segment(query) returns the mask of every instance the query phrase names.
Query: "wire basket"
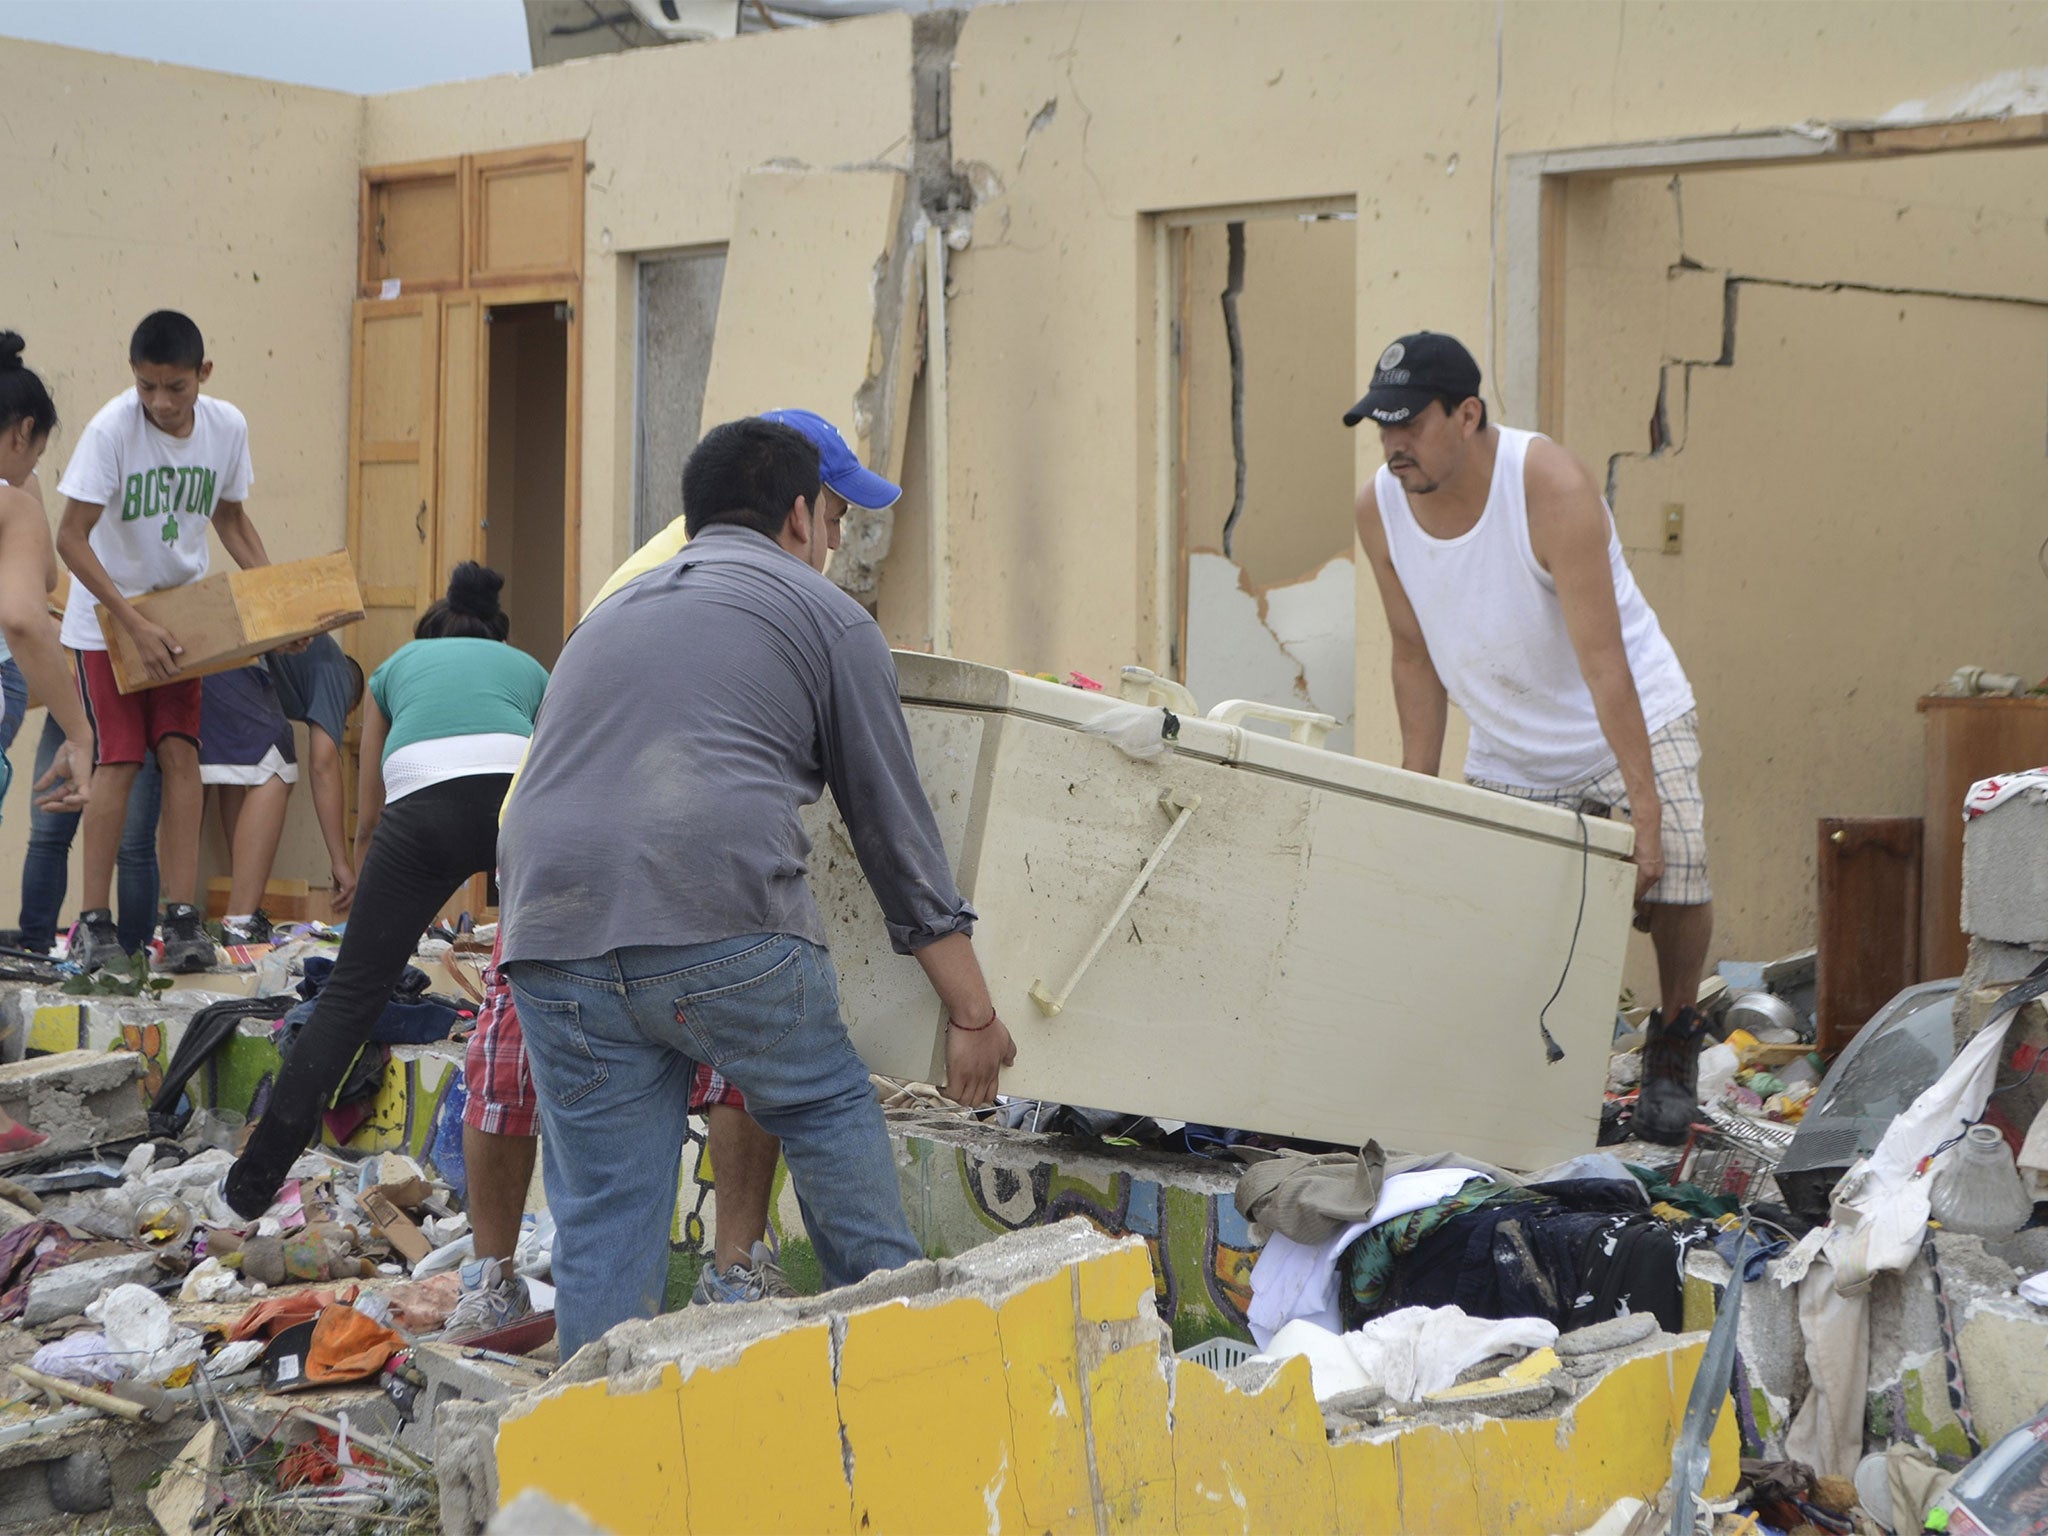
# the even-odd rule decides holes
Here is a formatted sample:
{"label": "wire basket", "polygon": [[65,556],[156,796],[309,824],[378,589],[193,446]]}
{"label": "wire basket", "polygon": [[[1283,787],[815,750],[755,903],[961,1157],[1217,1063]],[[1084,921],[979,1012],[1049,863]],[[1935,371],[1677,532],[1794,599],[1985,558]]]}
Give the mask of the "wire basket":
{"label": "wire basket", "polygon": [[1773,1172],[1784,1150],[1775,1141],[1749,1132],[1747,1126],[1725,1127],[1718,1123],[1696,1123],[1691,1127],[1673,1181],[1692,1184],[1708,1195],[1729,1198],[1742,1205],[1778,1198]]}

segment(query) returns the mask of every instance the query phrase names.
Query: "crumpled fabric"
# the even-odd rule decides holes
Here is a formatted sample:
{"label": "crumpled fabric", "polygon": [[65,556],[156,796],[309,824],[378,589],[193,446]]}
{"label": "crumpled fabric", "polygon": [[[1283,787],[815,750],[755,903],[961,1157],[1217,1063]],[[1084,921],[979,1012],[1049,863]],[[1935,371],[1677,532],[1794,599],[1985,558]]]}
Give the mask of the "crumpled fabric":
{"label": "crumpled fabric", "polygon": [[97,1330],[75,1332],[38,1348],[30,1362],[31,1368],[46,1375],[90,1386],[123,1379],[129,1374],[123,1361],[109,1351],[106,1334]]}
{"label": "crumpled fabric", "polygon": [[1409,1254],[1430,1235],[1456,1217],[1497,1202],[1541,1200],[1526,1190],[1487,1180],[1469,1181],[1451,1197],[1373,1228],[1352,1247],[1348,1264],[1349,1300],[1347,1316],[1368,1317],[1382,1305],[1393,1280],[1398,1261]]}
{"label": "crumpled fabric", "polygon": [[1964,820],[1972,820],[2029,790],[2048,792],[2048,767],[2038,767],[2022,771],[1990,777],[1972,784],[1964,799]]}
{"label": "crumpled fabric", "polygon": [[226,1337],[231,1343],[254,1338],[269,1339],[285,1329],[315,1318],[326,1308],[335,1304],[339,1298],[334,1291],[313,1290],[264,1300],[255,1304],[226,1330]]}
{"label": "crumpled fabric", "polygon": [[1236,1209],[1248,1220],[1310,1246],[1319,1246],[1350,1224],[1367,1220],[1378,1203],[1386,1156],[1376,1140],[1369,1140],[1359,1151],[1316,1155],[1282,1154],[1254,1163],[1240,1178],[1234,1194]]}
{"label": "crumpled fabric", "polygon": [[1302,1317],[1336,1333],[1343,1331],[1339,1304],[1340,1258],[1352,1242],[1374,1226],[1436,1203],[1456,1192],[1465,1182],[1482,1176],[1468,1169],[1455,1168],[1391,1174],[1383,1182],[1379,1198],[1368,1220],[1351,1223],[1319,1246],[1301,1244],[1280,1231],[1269,1235],[1251,1274],[1252,1300],[1246,1317],[1255,1342],[1263,1349],[1287,1321]]}
{"label": "crumpled fabric", "polygon": [[18,1318],[25,1309],[31,1281],[42,1273],[65,1266],[88,1241],[69,1232],[61,1223],[47,1219],[29,1223],[0,1236],[0,1322]]}
{"label": "crumpled fabric", "polygon": [[1538,1317],[1492,1320],[1471,1318],[1455,1305],[1438,1308],[1406,1308],[1373,1320],[1343,1338],[1369,1380],[1383,1388],[1391,1400],[1408,1403],[1455,1384],[1459,1375],[1472,1365],[1496,1355],[1548,1347],[1558,1340],[1557,1326]]}
{"label": "crumpled fabric", "polygon": [[1960,1050],[1946,1071],[1890,1124],[1874,1152],[1851,1167],[1832,1195],[1830,1224],[1818,1253],[1800,1281],[1799,1314],[1811,1386],[1786,1433],[1785,1453],[1829,1476],[1850,1476],[1862,1452],[1868,1382],[1868,1290],[1877,1273],[1904,1270],[1920,1252],[1930,1213],[1930,1180],[1919,1172],[1919,1164],[1981,1114],[1990,1093],[2015,1009],[1985,1027]]}

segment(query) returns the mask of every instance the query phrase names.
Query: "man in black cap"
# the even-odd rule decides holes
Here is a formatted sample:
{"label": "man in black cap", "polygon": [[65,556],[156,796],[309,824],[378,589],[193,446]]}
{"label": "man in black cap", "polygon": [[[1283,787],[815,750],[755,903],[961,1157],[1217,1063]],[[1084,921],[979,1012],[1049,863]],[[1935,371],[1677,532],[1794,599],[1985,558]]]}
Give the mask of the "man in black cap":
{"label": "man in black cap", "polygon": [[1661,1005],[1651,1016],[1634,1134],[1675,1144],[1696,1114],[1697,1051],[1705,1028],[1694,1009],[1712,930],[1698,770],[1700,752],[1693,692],[1677,657],[1633,579],[1599,488],[1578,456],[1536,433],[1489,424],[1478,365],[1450,336],[1421,331],[1391,343],[1378,359],[1370,390],[1343,418],[1377,423],[1387,461],[1357,498],[1357,524],[1387,613],[1404,768],[1434,776],[1440,769],[1449,700],[1458,703],[1472,725],[1464,772],[1468,783],[1518,797],[1628,817],[1636,833],[1638,925],[1651,934],[1659,970]]}

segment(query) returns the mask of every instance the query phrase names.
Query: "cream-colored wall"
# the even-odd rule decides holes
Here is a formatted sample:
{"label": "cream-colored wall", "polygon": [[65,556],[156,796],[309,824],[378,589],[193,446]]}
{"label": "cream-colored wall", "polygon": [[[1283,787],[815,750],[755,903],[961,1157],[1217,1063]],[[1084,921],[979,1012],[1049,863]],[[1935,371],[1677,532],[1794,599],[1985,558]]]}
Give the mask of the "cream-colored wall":
{"label": "cream-colored wall", "polygon": [[[981,191],[973,246],[954,261],[951,455],[956,649],[978,659],[1094,672],[1131,658],[1158,662],[1152,643],[1155,479],[1154,259],[1147,215],[1184,208],[1351,194],[1359,207],[1355,349],[1361,376],[1391,336],[1425,326],[1462,335],[1489,365],[1489,243],[1497,17],[1501,20],[1500,153],[1881,116],[1903,103],[1942,99],[2013,67],[2048,59],[2048,9],[2037,5],[1627,4],[1590,0],[1542,5],[1062,4],[976,8],[964,22],[954,73],[953,148]],[[1715,843],[1723,881],[1755,878],[1798,893],[1775,905],[1738,901],[1725,917],[1718,954],[1769,952],[1809,941],[1810,823],[1785,853],[1775,819],[1738,829],[1742,797],[1776,790],[1724,780]],[[1357,652],[1358,752],[1379,758],[1397,753],[1382,613],[1369,581],[1360,584]],[[1818,600],[1848,610],[1859,571],[1897,556],[1850,542],[1813,573]],[[1873,213],[1829,249],[1906,240],[1924,265],[1943,266],[1941,242],[1905,217],[1888,232]],[[1733,764],[1767,741],[1721,704],[1706,719],[1713,761]],[[1720,594],[1721,621],[1771,633],[1778,611],[1747,612],[1740,589]],[[1897,753],[1889,759],[1886,806],[1914,804],[1918,770]],[[2038,221],[2014,220],[2008,259],[2042,271]],[[1842,718],[1823,696],[1794,739],[1841,740]],[[1633,354],[1624,363],[1572,356],[1569,365],[1645,377]],[[1359,479],[1380,462],[1375,439],[1353,438]],[[2005,345],[2039,374],[2039,353],[2015,334]],[[1816,458],[1827,453],[1824,410],[1811,404]],[[1916,610],[1912,623],[1939,635],[1939,605]],[[1646,407],[1628,418],[1632,442],[1646,447]],[[1635,353],[1663,346],[1662,330],[1629,339]],[[1984,172],[2010,196],[2015,172]],[[1330,428],[1353,396],[1328,401]],[[1989,495],[2023,490],[1994,480]]]}
{"label": "cream-colored wall", "polygon": [[[208,391],[237,404],[249,419],[256,483],[248,504],[273,558],[285,560],[340,548],[345,508],[350,303],[363,101],[355,97],[10,40],[0,43],[0,93],[8,133],[0,168],[0,199],[12,227],[0,246],[0,290],[10,301],[0,323],[27,337],[27,360],[48,383],[63,419],[41,469],[53,518],[62,507],[54,490],[79,432],[99,406],[132,383],[125,360],[134,323],[155,307],[183,309],[201,325],[215,369]],[[0,823],[0,927],[15,923],[29,806],[28,774],[44,716],[31,713],[9,756],[17,774]],[[324,879],[326,862],[303,788],[295,798],[277,871]],[[79,892],[76,845],[65,917],[75,912]],[[215,541],[215,567],[231,563]]]}
{"label": "cream-colored wall", "polygon": [[[370,98],[366,106],[364,161],[377,165],[581,138],[586,145],[581,578],[588,598],[631,548],[634,376],[633,253],[725,244],[731,238],[736,194],[746,172],[769,165],[822,169],[878,163],[907,165],[911,142],[911,22],[899,13],[836,26],[752,35],[712,45],[653,48],[563,64],[523,76],[499,77]],[[792,378],[785,398],[757,401],[752,409],[773,409],[803,395],[807,382]]]}
{"label": "cream-colored wall", "polygon": [[[1757,956],[1813,928],[1818,816],[1921,814],[1921,696],[1962,663],[2038,677],[2048,670],[2048,648],[2031,619],[2048,591],[2039,556],[2048,472],[2042,437],[2048,398],[2048,148],[1942,157],[1726,171],[1575,185],[1568,196],[1564,437],[1614,484],[1616,522],[1633,567],[1693,678],[1705,732],[1704,770],[1722,952]],[[1661,377],[1671,447],[1653,458],[1647,451]],[[1681,552],[1662,554],[1663,507],[1685,506]]]}

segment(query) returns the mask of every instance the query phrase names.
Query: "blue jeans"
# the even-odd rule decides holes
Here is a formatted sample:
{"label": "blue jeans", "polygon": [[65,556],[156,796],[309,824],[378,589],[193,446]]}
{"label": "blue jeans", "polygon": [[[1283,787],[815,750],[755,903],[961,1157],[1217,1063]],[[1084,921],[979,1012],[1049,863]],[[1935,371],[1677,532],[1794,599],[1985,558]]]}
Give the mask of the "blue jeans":
{"label": "blue jeans", "polygon": [[666,1292],[668,1251],[695,1063],[707,1062],[743,1091],[752,1118],[781,1139],[804,1223],[830,1287],[921,1257],[903,1211],[897,1171],[881,1107],[839,1013],[836,977],[827,952],[793,935],[753,935],[693,946],[628,948],[594,959],[507,965],[540,1104],[544,1179],[557,1230],[553,1264],[563,1359],[622,1320],[658,1314]]}
{"label": "blue jeans", "polygon": [[6,758],[24,720],[28,701],[28,685],[17,664],[11,657],[0,662],[0,803],[4,801],[13,776],[12,765]]}
{"label": "blue jeans", "polygon": [[[155,839],[161,803],[161,779],[153,753],[146,758],[133,784],[117,858],[118,928],[121,945],[132,955],[147,943],[155,927],[159,886]],[[19,923],[24,947],[45,952],[52,944],[67,892],[69,854],[81,817],[79,812],[45,812],[31,805],[28,842],[22,872],[22,901]],[[35,759],[35,779],[47,772],[64,738],[61,727],[47,716]]]}

